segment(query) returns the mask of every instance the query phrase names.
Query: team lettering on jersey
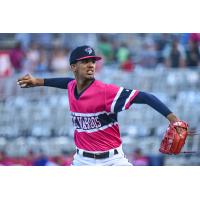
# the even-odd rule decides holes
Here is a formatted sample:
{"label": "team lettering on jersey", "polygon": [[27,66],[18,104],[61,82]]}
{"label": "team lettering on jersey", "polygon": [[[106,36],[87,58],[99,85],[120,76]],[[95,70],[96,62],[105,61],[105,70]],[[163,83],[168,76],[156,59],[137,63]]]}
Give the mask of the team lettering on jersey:
{"label": "team lettering on jersey", "polygon": [[74,125],[76,129],[89,130],[93,129],[97,129],[101,127],[102,127],[102,125],[98,117],[98,116],[85,117],[83,116],[76,116],[72,114],[72,119],[73,125]]}
{"label": "team lettering on jersey", "polygon": [[113,113],[109,113],[104,111],[105,112],[91,113],[80,113],[72,112],[71,114],[72,118],[72,122],[75,128],[78,132],[84,131],[85,132],[93,132],[104,129],[110,127],[115,124],[117,124],[117,115]]}

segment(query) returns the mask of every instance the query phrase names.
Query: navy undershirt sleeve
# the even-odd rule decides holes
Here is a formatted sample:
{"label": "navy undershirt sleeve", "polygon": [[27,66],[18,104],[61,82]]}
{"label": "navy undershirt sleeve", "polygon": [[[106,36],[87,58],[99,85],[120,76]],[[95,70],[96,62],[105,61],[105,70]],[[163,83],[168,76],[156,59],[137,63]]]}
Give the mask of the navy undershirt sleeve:
{"label": "navy undershirt sleeve", "polygon": [[136,97],[132,100],[131,104],[146,104],[150,106],[156,110],[161,114],[166,117],[171,113],[172,113],[167,106],[158,99],[158,98],[151,94],[144,92],[140,91]]}
{"label": "navy undershirt sleeve", "polygon": [[75,80],[72,78],[46,78],[48,79],[44,79],[44,86],[54,87],[63,89],[67,89],[67,86],[70,81]]}

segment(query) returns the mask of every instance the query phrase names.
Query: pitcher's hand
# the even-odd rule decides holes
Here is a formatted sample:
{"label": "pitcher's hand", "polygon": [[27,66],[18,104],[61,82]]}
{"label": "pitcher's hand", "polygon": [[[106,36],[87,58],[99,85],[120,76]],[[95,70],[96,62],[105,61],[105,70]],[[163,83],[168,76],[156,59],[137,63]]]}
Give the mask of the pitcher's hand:
{"label": "pitcher's hand", "polygon": [[28,74],[22,77],[17,80],[17,84],[22,88],[27,88],[31,87],[42,86],[44,85],[44,81],[43,79],[39,79],[32,76],[31,74]]}

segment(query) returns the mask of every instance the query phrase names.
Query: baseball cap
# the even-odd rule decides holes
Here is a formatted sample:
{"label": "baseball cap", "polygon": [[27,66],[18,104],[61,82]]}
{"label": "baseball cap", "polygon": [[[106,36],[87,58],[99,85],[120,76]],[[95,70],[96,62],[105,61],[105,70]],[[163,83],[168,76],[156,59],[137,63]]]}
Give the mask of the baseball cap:
{"label": "baseball cap", "polygon": [[70,65],[76,62],[77,61],[89,58],[93,58],[97,61],[103,58],[100,57],[95,55],[95,53],[94,49],[89,46],[85,45],[84,46],[80,46],[74,49],[71,54],[69,59]]}

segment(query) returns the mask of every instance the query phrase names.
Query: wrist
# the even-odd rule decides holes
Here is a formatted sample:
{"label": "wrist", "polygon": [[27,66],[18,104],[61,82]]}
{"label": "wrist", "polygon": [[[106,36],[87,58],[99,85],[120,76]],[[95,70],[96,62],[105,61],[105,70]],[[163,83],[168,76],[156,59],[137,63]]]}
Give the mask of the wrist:
{"label": "wrist", "polygon": [[171,124],[172,123],[179,121],[179,118],[177,117],[172,113],[171,112],[168,116],[167,114],[167,118]]}
{"label": "wrist", "polygon": [[44,86],[44,79],[37,78],[36,81],[36,86]]}

